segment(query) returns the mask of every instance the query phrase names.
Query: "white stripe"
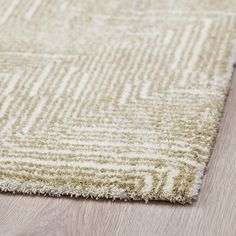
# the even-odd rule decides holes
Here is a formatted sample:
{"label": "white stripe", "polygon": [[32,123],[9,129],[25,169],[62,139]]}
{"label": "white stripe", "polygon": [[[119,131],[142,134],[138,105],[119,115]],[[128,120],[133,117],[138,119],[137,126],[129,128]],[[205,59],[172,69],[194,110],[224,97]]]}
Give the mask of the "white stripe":
{"label": "white stripe", "polygon": [[65,76],[64,76],[62,81],[59,87],[56,91],[55,96],[54,94],[55,99],[60,98],[62,95],[66,87],[66,86],[71,79],[72,76],[74,72],[78,70],[78,68],[76,67],[71,66],[69,69],[69,70]]}
{"label": "white stripe", "polygon": [[89,81],[89,75],[86,73],[84,73],[82,77],[81,77],[77,88],[73,96],[73,99],[77,100],[80,96],[82,92],[86,86]]}
{"label": "white stripe", "polygon": [[197,61],[199,57],[199,53],[200,55],[202,51],[202,47],[210,28],[212,21],[213,20],[205,19],[203,25],[200,35],[200,37],[194,47],[193,51],[192,52],[192,56],[191,61],[189,57],[190,63],[190,68],[194,68],[195,65],[196,67],[196,61]]}
{"label": "white stripe", "polygon": [[0,24],[1,24],[5,23],[11,14],[14,10],[16,6],[17,6],[19,2],[18,0],[11,1],[12,4],[9,6],[5,13],[1,18],[0,16]]}
{"label": "white stripe", "polygon": [[23,130],[23,132],[27,133],[30,130],[34,123],[37,118],[41,112],[43,108],[46,103],[46,99],[42,98],[41,98],[35,109],[32,113],[31,117],[28,118],[27,123]]}
{"label": "white stripe", "polygon": [[23,73],[21,72],[17,72],[19,73],[15,74],[10,78],[8,79],[10,80],[3,92],[2,95],[4,96],[8,95],[14,90],[15,86]]}
{"label": "white stripe", "polygon": [[40,5],[42,1],[43,0],[34,0],[33,3],[34,1],[33,5],[24,16],[25,19],[29,20],[33,15],[36,11],[37,9]]}
{"label": "white stripe", "polygon": [[35,96],[47,77],[49,73],[53,66],[53,63],[51,63],[47,65],[42,72],[39,77],[39,79],[38,77],[32,88],[29,95],[31,97]]}
{"label": "white stripe", "polygon": [[132,90],[132,85],[128,83],[126,83],[123,88],[122,93],[120,97],[120,101],[119,99],[121,105],[125,105],[123,104],[127,103],[127,99],[130,94]]}
{"label": "white stripe", "polygon": [[180,171],[176,168],[172,168],[167,176],[167,179],[165,183],[164,188],[165,195],[169,196],[173,195],[173,192],[172,192],[174,184],[175,178],[176,177],[179,175]]}
{"label": "white stripe", "polygon": [[7,97],[4,101],[4,102],[0,108],[0,119],[4,117],[2,116],[4,116],[6,111],[7,111],[8,107],[13,99],[13,97],[11,96],[7,96]]}

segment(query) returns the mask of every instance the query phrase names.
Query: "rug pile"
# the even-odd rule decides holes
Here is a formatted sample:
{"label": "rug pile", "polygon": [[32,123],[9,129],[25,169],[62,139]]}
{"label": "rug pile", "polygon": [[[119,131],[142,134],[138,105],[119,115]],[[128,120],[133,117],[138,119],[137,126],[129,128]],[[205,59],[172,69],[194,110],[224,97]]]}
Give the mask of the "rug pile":
{"label": "rug pile", "polygon": [[1,2],[0,15],[0,191],[59,196],[63,195],[130,200],[163,200],[182,203],[191,203],[198,195],[204,173],[213,148],[229,87],[236,55],[236,0],[178,0],[153,1],[149,0],[108,0],[69,1],[51,0],[14,0]]}

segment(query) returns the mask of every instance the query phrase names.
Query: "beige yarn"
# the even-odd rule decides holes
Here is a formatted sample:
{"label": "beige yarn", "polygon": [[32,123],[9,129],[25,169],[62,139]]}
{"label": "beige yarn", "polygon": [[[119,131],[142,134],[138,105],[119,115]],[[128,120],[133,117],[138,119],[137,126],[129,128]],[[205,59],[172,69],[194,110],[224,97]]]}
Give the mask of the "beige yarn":
{"label": "beige yarn", "polygon": [[176,1],[164,0],[75,1],[45,0],[13,0],[1,1],[0,18],[0,190],[5,191],[58,196],[65,195],[101,198],[147,200],[167,200],[173,202],[188,203],[195,199],[199,191],[206,166],[213,148],[235,60],[236,18],[236,0],[180,0]]}

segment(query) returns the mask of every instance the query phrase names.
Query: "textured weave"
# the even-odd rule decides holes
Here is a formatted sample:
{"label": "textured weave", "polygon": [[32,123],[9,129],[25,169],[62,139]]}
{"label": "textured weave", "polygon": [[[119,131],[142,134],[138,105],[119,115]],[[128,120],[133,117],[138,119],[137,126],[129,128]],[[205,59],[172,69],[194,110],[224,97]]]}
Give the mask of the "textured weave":
{"label": "textured weave", "polygon": [[236,24],[236,0],[230,0],[152,0],[111,0],[88,0],[84,1],[68,0],[0,0],[0,191],[45,194],[56,196],[67,195],[101,198],[100,197],[125,199],[164,200],[185,203],[191,202],[198,194],[202,180],[215,140],[232,73],[235,54]]}

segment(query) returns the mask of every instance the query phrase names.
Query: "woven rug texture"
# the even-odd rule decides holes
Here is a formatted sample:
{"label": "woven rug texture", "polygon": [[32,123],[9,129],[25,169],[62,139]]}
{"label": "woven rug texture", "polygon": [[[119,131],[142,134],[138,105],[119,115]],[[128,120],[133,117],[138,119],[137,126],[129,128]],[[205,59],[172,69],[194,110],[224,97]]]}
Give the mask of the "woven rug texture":
{"label": "woven rug texture", "polygon": [[5,192],[58,196],[67,195],[75,197],[109,198],[127,200],[166,200],[171,202],[190,203],[197,197],[208,162],[213,149],[229,88],[236,56],[236,0],[230,0],[116,0],[16,0],[8,1],[0,0],[0,191]]}

